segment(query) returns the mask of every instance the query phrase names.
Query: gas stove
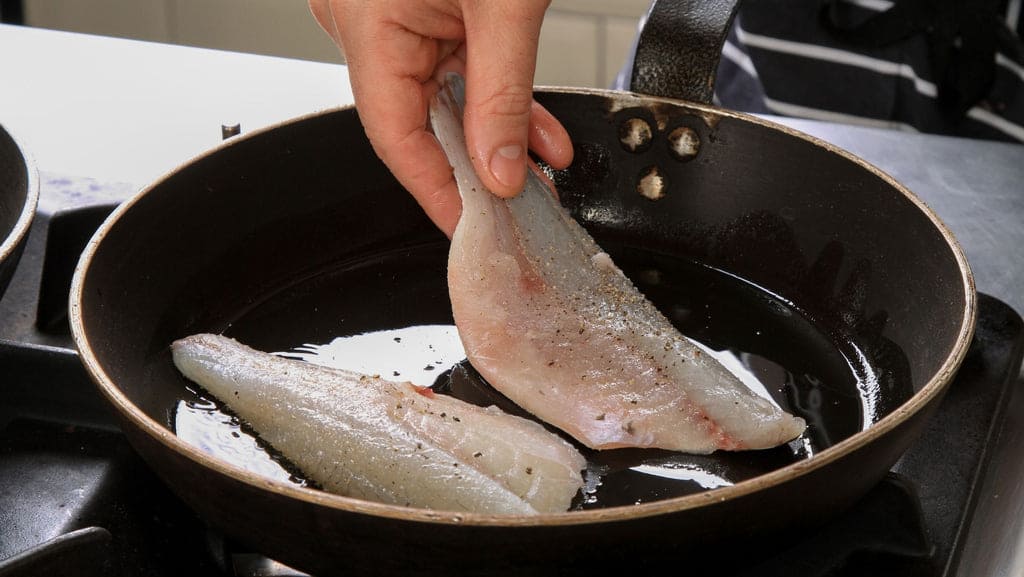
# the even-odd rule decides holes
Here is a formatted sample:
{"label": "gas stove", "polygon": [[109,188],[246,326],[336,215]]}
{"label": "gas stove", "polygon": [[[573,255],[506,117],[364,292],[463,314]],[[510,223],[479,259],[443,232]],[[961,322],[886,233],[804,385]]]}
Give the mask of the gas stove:
{"label": "gas stove", "polygon": [[[230,541],[209,527],[157,479],[126,442],[105,402],[81,366],[68,331],[66,306],[70,281],[79,252],[105,216],[135,189],[131,186],[43,173],[40,205],[25,252],[10,287],[0,301],[0,386],[5,403],[0,406],[0,577],[39,575],[52,572],[63,575],[294,575],[301,574]],[[969,354],[927,430],[884,479],[851,509],[840,513],[818,531],[797,537],[729,545],[730,550],[748,552],[718,567],[721,575],[845,576],[850,575],[956,576],[962,550],[972,537],[970,531],[985,472],[992,461],[992,448],[1007,416],[1008,399],[1017,386],[1024,345],[1024,323],[1011,307],[991,296],[980,295],[978,327]]]}

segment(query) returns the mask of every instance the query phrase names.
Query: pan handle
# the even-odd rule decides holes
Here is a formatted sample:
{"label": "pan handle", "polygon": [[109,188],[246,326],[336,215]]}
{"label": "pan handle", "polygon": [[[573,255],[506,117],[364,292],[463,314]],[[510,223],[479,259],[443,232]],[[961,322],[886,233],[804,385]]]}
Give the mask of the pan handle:
{"label": "pan handle", "polygon": [[630,91],[648,95],[668,97],[711,104],[715,79],[722,48],[738,7],[739,0],[656,0],[649,10],[637,40],[630,84]]}

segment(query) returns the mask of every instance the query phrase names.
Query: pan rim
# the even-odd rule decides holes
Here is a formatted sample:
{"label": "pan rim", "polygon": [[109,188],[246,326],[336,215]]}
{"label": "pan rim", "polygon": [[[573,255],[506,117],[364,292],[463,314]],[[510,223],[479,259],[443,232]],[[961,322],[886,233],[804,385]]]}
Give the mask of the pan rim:
{"label": "pan rim", "polygon": [[0,130],[12,140],[21,157],[26,174],[26,197],[19,216],[11,230],[0,244],[0,262],[5,262],[17,249],[26,238],[29,232],[38,207],[40,192],[40,186],[37,167],[33,157],[26,149],[23,142],[4,125],[0,122]]}
{"label": "pan rim", "polygon": [[278,128],[355,108],[351,106],[333,107],[309,113],[232,138],[180,164],[118,206],[107,218],[88,242],[75,269],[70,293],[69,316],[72,334],[87,372],[119,414],[168,449],[201,466],[239,482],[312,504],[344,512],[412,522],[485,527],[547,527],[630,521],[692,509],[737,499],[806,475],[865,446],[899,426],[942,394],[966,356],[975,329],[977,300],[974,278],[962,247],[942,220],[918,197],[888,174],[863,159],[827,142],[781,124],[748,114],[682,100],[604,89],[539,87],[540,92],[605,96],[615,98],[634,98],[639,102],[654,102],[683,107],[714,117],[728,117],[760,125],[812,143],[857,164],[883,180],[916,206],[938,230],[953,254],[962,278],[965,304],[956,342],[940,367],[924,386],[887,416],[863,430],[805,460],[796,462],[736,484],[654,502],[589,510],[521,516],[420,509],[363,500],[298,486],[264,477],[211,456],[186,443],[168,428],[147,415],[128,398],[107,374],[93,351],[81,312],[81,301],[91,261],[109,230],[139,201],[184,167],[228,147]]}

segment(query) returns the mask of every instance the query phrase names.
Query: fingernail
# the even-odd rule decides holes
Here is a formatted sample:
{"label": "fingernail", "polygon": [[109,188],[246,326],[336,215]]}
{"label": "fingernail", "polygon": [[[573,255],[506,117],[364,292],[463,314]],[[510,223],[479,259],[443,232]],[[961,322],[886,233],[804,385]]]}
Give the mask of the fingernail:
{"label": "fingernail", "polygon": [[489,167],[495,179],[507,186],[518,186],[525,174],[526,166],[522,147],[518,145],[507,145],[499,148],[495,151],[491,158]]}

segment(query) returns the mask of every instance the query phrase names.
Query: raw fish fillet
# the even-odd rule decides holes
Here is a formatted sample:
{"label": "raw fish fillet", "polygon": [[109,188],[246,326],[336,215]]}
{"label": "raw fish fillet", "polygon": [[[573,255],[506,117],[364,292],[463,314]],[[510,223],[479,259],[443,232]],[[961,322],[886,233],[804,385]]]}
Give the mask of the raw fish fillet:
{"label": "raw fish fillet", "polygon": [[452,240],[447,268],[453,315],[470,362],[493,387],[537,417],[563,430],[590,448],[653,447],[694,453],[774,447],[800,436],[806,424],[753,392],[711,356],[703,353],[648,302],[531,170],[524,191],[508,201],[492,195],[475,175],[467,152],[462,125],[463,82],[452,74],[433,101],[430,112],[433,129],[452,164],[463,203],[463,211]]}
{"label": "raw fish fillet", "polygon": [[583,483],[580,471],[585,468],[585,460],[573,446],[534,422],[501,412],[493,407],[486,409],[406,383],[400,383],[259,352],[224,336],[203,334],[177,340],[171,347],[177,369],[218,398],[252,426],[257,433],[327,491],[358,498],[413,507],[500,514],[529,514],[566,511]]}

